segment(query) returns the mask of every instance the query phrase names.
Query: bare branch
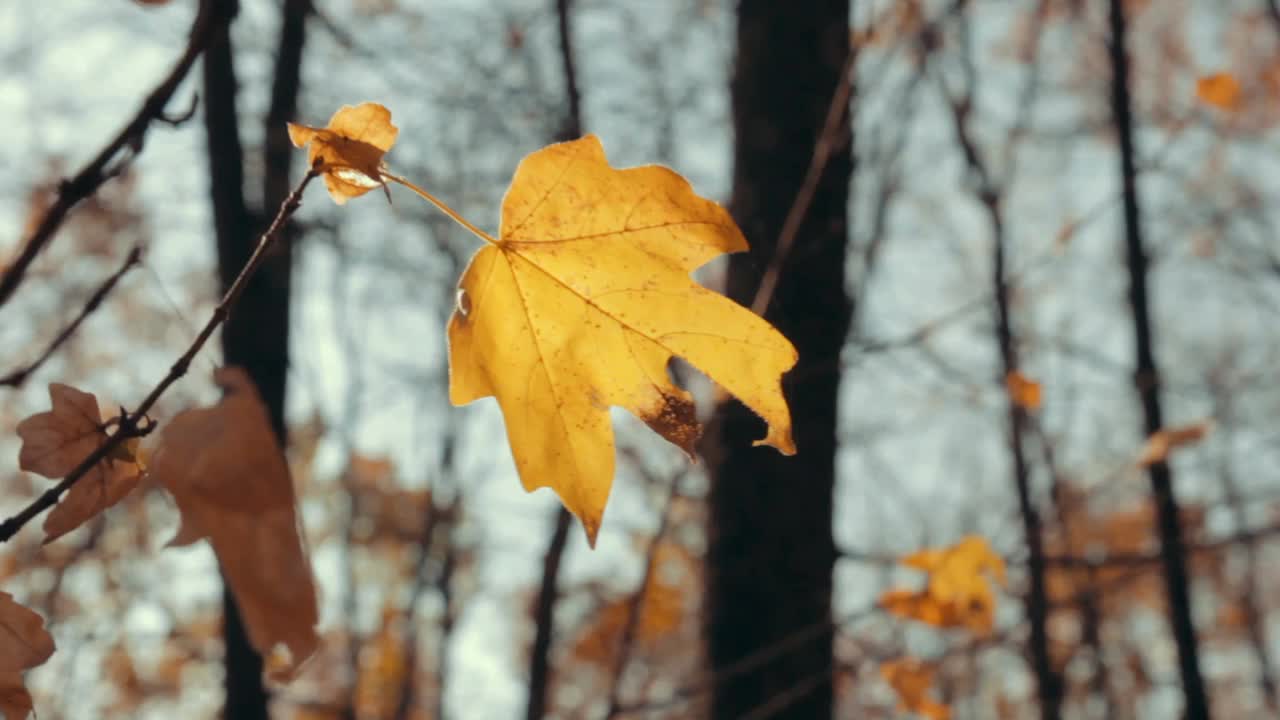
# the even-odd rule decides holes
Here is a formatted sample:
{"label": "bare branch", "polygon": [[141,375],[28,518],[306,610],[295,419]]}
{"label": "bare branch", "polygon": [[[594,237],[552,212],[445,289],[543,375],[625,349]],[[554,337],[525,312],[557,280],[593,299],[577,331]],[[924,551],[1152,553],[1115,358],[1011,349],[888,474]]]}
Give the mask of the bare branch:
{"label": "bare branch", "polygon": [[1028,573],[1031,581],[1024,601],[1030,630],[1029,648],[1036,677],[1041,720],[1056,720],[1060,717],[1064,683],[1052,664],[1048,631],[1049,609],[1043,546],[1044,539],[1042,518],[1031,488],[1031,469],[1026,447],[1026,432],[1032,419],[1008,386],[1008,379],[1020,370],[1018,340],[1013,322],[1010,298],[1011,290],[1007,255],[1009,241],[1003,209],[1004,199],[1003,184],[994,177],[973,135],[970,119],[974,106],[974,87],[976,76],[972,59],[970,33],[967,16],[960,14],[965,90],[958,96],[951,95],[940,77],[938,83],[949,107],[954,133],[973,181],[975,198],[984,210],[992,244],[992,294],[995,318],[995,340],[999,354],[1007,420],[1006,433],[1024,538],[1029,551]]}
{"label": "bare branch", "polygon": [[72,337],[79,327],[92,313],[96,311],[113,290],[123,276],[140,263],[143,249],[141,245],[135,245],[119,268],[102,283],[86,302],[77,316],[54,338],[37,358],[28,364],[15,370],[0,378],[0,386],[20,387],[30,375],[40,368],[52,355],[60,347]]}
{"label": "bare branch", "polygon": [[655,563],[657,551],[670,523],[671,508],[679,492],[681,480],[685,473],[681,472],[671,479],[669,491],[660,511],[659,524],[649,541],[644,560],[645,564],[638,589],[631,597],[628,604],[627,619],[619,644],[610,681],[609,703],[605,719],[610,720],[618,714],[621,708],[621,699],[620,695],[621,681],[633,648]]}
{"label": "bare branch", "polygon": [[29,267],[50,242],[66,217],[75,206],[95,193],[102,184],[119,173],[142,149],[146,133],[153,121],[162,120],[172,123],[164,117],[166,105],[197,59],[205,50],[219,29],[228,26],[234,4],[215,0],[201,0],[186,49],[170,72],[150,94],[132,119],[79,173],[59,185],[56,200],[47,210],[24,244],[23,249],[0,276],[0,307],[8,301],[21,283]]}
{"label": "bare branch", "polygon": [[28,522],[56,504],[63,493],[69,489],[85,474],[109,455],[127,439],[146,435],[154,429],[154,423],[146,415],[169,387],[186,374],[191,362],[211,336],[226,320],[248,281],[262,263],[269,249],[288,219],[301,206],[301,196],[307,185],[321,173],[318,165],[311,169],[285,201],[271,225],[260,238],[253,254],[224,296],[205,325],[187,349],[174,363],[167,374],[132,412],[122,412],[115,431],[104,444],[92,453],[54,487],[44,493],[20,512],[0,523],[0,543],[8,541]]}

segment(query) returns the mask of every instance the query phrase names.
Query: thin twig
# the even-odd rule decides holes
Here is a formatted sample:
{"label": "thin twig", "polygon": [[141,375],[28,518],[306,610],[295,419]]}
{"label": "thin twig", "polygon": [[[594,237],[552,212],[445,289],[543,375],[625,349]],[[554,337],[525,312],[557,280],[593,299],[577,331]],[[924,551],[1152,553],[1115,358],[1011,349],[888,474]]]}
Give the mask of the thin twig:
{"label": "thin twig", "polygon": [[[1029,648],[1036,677],[1041,720],[1059,720],[1063,697],[1063,683],[1052,662],[1048,630],[1049,614],[1043,546],[1043,523],[1031,486],[1031,469],[1026,448],[1026,431],[1031,419],[1007,381],[1020,370],[1017,333],[1014,327],[1010,297],[1012,292],[1008,266],[1008,237],[1003,210],[1004,197],[1003,186],[993,175],[973,135],[969,120],[974,106],[975,71],[972,58],[970,29],[965,15],[958,13],[961,18],[964,89],[962,94],[954,97],[946,88],[946,83],[939,76],[938,84],[949,108],[956,141],[962,152],[974,185],[973,195],[985,212],[992,245],[992,295],[995,319],[995,339],[999,355],[1007,423],[1006,428],[1013,480],[1025,542],[1029,552],[1028,573],[1030,581],[1024,604],[1030,630]],[[956,6],[963,10],[964,0],[960,0]]]}
{"label": "thin twig", "polygon": [[558,582],[563,556],[566,548],[573,517],[563,506],[556,510],[556,524],[544,555],[542,578],[534,610],[535,638],[530,654],[529,691],[525,716],[527,720],[540,720],[545,716],[551,674],[550,651],[554,637],[554,609],[558,594]]}
{"label": "thin twig", "polygon": [[658,526],[649,540],[645,555],[645,564],[639,587],[629,600],[627,614],[627,620],[623,630],[610,679],[609,703],[605,718],[610,720],[616,716],[621,708],[621,681],[633,648],[654,568],[657,552],[670,523],[671,508],[679,492],[680,482],[685,473],[681,472],[671,479],[669,491],[662,507]]}
{"label": "thin twig", "polygon": [[834,668],[826,668],[798,681],[786,690],[775,695],[742,717],[741,720],[766,720],[777,716],[807,696],[816,689],[830,682],[835,672]]}
{"label": "thin twig", "polygon": [[120,267],[99,286],[86,302],[74,320],[70,323],[53,339],[36,359],[0,378],[0,386],[20,387],[30,375],[40,368],[52,355],[60,347],[72,337],[79,327],[92,313],[96,311],[113,290],[123,276],[140,263],[143,249],[141,245],[135,245],[129,253]]}
{"label": "thin twig", "polygon": [[146,99],[136,114],[116,136],[79,173],[59,185],[56,201],[47,210],[26,241],[22,250],[0,276],[0,307],[8,301],[22,281],[28,268],[49,243],[73,207],[90,196],[109,179],[119,174],[142,149],[146,133],[152,122],[163,118],[167,103],[219,29],[229,24],[234,4],[217,0],[203,0],[199,6],[186,49],[170,72]]}
{"label": "thin twig", "polygon": [[638,713],[663,710],[691,702],[711,692],[715,687],[759,668],[811,642],[826,638],[842,626],[867,617],[880,611],[877,606],[861,608],[849,613],[838,619],[821,620],[800,628],[776,641],[761,647],[736,661],[718,669],[708,678],[698,683],[683,687],[662,700],[642,701],[619,707],[616,716],[621,717]]}
{"label": "thin twig", "polygon": [[212,335],[226,320],[248,281],[262,263],[274,241],[290,216],[300,207],[302,194],[308,184],[320,174],[319,164],[308,172],[282,205],[271,225],[260,238],[253,254],[217,306],[206,324],[187,349],[174,363],[167,374],[151,391],[133,412],[122,412],[114,433],[100,446],[54,487],[44,493],[20,512],[0,523],[0,543],[8,541],[29,521],[56,504],[63,493],[69,489],[84,475],[109,455],[127,439],[148,434],[155,426],[146,415],[167,389],[186,373],[193,359]]}
{"label": "thin twig", "polygon": [[178,114],[174,115],[164,112],[157,116],[156,120],[172,127],[178,127],[191,120],[194,116],[199,106],[200,97],[198,92],[192,95],[191,102],[187,109]]}
{"label": "thin twig", "polygon": [[825,119],[823,128],[816,143],[806,175],[782,225],[773,255],[758,286],[751,305],[751,310],[757,314],[763,316],[776,290],[782,270],[795,243],[801,225],[806,218],[829,161],[836,151],[843,150],[849,141],[848,134],[840,131],[842,121],[847,113],[852,87],[850,76],[857,57],[857,50],[851,49],[840,72],[838,84],[833,94]]}
{"label": "thin twig", "polygon": [[[1056,567],[1106,569],[1147,566],[1161,562],[1161,554],[1157,552],[1113,552],[1097,557],[1072,554],[1045,554],[1044,561],[1046,565]],[[1227,537],[1187,545],[1185,549],[1190,556],[1227,550],[1239,545],[1256,544],[1260,542],[1280,539],[1280,524],[1239,531]],[[901,555],[889,553],[867,552],[850,549],[838,549],[838,557],[849,561],[871,565],[896,565],[901,563]],[[1002,557],[1007,566],[1024,566],[1027,560],[1020,555]]]}
{"label": "thin twig", "polygon": [[[1251,645],[1258,668],[1258,680],[1263,692],[1263,700],[1272,716],[1280,716],[1280,700],[1266,630],[1266,610],[1259,598],[1265,592],[1259,580],[1266,575],[1266,564],[1259,556],[1257,543],[1252,539],[1242,544],[1246,570],[1237,597],[1243,612],[1245,631]],[[1233,408],[1231,395],[1215,383],[1213,387],[1214,417],[1223,419],[1223,437],[1218,469],[1227,502],[1237,528],[1244,527],[1248,520],[1248,510],[1230,456]]]}

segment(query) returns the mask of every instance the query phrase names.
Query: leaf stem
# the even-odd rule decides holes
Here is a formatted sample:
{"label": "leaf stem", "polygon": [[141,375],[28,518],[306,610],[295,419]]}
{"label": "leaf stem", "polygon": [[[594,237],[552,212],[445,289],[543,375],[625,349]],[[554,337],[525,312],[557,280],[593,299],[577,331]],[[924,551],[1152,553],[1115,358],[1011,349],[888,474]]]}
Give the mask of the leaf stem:
{"label": "leaf stem", "polygon": [[392,173],[384,171],[380,173],[382,177],[405,187],[429,202],[439,209],[460,225],[484,241],[495,246],[500,245],[499,241],[467,220],[441,200],[429,192],[406,179]]}

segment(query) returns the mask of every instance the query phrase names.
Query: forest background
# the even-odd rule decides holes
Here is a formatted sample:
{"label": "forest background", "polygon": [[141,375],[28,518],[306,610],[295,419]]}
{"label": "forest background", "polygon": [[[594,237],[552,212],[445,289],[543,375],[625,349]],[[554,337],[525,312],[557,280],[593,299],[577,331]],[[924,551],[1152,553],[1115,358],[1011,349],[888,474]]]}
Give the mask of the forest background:
{"label": "forest background", "polygon": [[[0,546],[0,588],[42,615],[59,651],[27,677],[40,718],[165,717],[396,718],[850,717],[1059,718],[1274,717],[1280,710],[1275,667],[1280,599],[1275,537],[1280,526],[1278,395],[1272,391],[1280,281],[1274,161],[1280,112],[1280,11],[1272,0],[822,0],[788,4],[757,0],[374,0],[132,3],[10,3],[0,9],[0,110],[9,123],[0,148],[0,264],[6,271],[51,209],[82,186],[68,183],[133,116],[148,116],[0,308],[0,446],[16,459],[18,421],[47,407],[50,381],[92,390],[107,408],[136,405],[203,325],[257,237],[305,169],[305,154],[288,146],[286,121],[320,125],[338,106],[373,100],[392,108],[401,131],[393,165],[488,229],[519,158],[554,141],[597,133],[614,166],[664,163],[733,211],[753,251],[701,270],[698,280],[764,312],[800,349],[801,365],[786,378],[800,453],[792,460],[749,446],[764,430],[684,366],[672,371],[696,391],[708,430],[698,465],[618,412],[618,476],[595,550],[550,493],[521,491],[494,403],[450,406],[444,328],[474,238],[405,192],[335,206],[314,186],[224,331],[151,413],[159,419],[218,398],[211,371],[224,362],[248,365],[286,442],[320,594],[322,650],[288,687],[267,687],[233,619],[213,555],[203,544],[162,550],[178,520],[171,500],[149,485],[76,532],[46,546],[33,526]],[[962,548],[980,536],[1008,570],[992,604],[948,620],[902,600],[930,595],[927,548]],[[8,518],[49,487],[11,462],[0,466],[0,518]],[[122,279],[46,362],[20,373],[76,316],[121,266]],[[162,108],[142,104],[185,53],[196,59]]]}

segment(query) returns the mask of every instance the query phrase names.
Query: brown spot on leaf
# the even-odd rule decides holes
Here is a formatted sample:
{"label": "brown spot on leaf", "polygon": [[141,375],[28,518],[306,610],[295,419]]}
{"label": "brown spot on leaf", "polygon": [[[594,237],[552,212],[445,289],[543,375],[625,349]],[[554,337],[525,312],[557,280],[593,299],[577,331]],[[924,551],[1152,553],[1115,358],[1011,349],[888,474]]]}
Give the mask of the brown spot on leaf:
{"label": "brown spot on leaf", "polygon": [[649,427],[666,439],[681,448],[691,459],[695,457],[695,447],[701,435],[701,427],[697,421],[695,405],[686,398],[671,394],[663,394],[661,403],[654,411],[646,413],[641,417]]}

